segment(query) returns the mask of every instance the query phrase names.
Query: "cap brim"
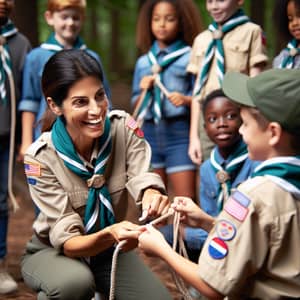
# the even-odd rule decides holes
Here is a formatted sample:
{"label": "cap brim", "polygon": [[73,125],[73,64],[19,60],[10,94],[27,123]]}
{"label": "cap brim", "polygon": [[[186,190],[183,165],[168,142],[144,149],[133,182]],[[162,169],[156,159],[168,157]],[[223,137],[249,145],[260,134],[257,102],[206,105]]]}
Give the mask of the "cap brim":
{"label": "cap brim", "polygon": [[225,95],[233,101],[239,104],[252,107],[256,107],[249,94],[247,83],[250,77],[246,75],[241,73],[235,72],[229,72],[225,74],[224,79],[222,83],[222,88]]}

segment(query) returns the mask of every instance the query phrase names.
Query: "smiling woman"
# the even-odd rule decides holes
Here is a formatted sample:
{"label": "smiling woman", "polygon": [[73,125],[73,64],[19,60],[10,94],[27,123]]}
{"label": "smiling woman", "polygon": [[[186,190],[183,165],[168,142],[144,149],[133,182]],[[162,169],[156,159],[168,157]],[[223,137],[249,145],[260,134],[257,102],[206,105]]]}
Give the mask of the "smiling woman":
{"label": "smiling woman", "polygon": [[[154,217],[166,212],[169,206],[164,186],[159,176],[149,171],[150,157],[150,149],[135,121],[124,111],[112,111],[108,113],[108,102],[104,91],[102,70],[96,60],[83,50],[62,50],[49,59],[45,67],[42,78],[42,88],[50,110],[55,116],[54,121],[46,126],[51,130],[44,133],[28,150],[25,156],[25,171],[31,195],[40,211],[33,225],[34,233],[27,247],[22,263],[22,272],[25,282],[39,294],[38,299],[56,299],[59,292],[60,299],[91,299],[96,290],[106,295],[109,291],[112,256],[115,244],[121,241],[126,241],[120,256],[116,278],[116,299],[153,299],[153,292],[158,299],[172,299],[166,289],[131,249],[136,247],[140,229],[139,225],[123,220],[133,216],[133,210],[138,214],[137,208],[142,208],[144,217]],[[89,257],[89,264],[79,258]],[[134,272],[130,272],[134,264]]]}

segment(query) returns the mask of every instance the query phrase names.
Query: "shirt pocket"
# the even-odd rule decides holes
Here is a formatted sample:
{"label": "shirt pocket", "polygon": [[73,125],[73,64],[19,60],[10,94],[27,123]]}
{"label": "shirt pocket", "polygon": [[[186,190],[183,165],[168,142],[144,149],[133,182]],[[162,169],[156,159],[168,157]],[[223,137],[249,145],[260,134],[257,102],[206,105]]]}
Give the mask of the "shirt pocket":
{"label": "shirt pocket", "polygon": [[88,196],[88,190],[84,189],[76,189],[73,191],[69,191],[68,193],[68,197],[74,210],[77,211],[81,208],[85,206],[86,206],[86,204]]}
{"label": "shirt pocket", "polygon": [[226,70],[233,70],[245,72],[248,72],[248,65],[249,51],[249,47],[247,43],[242,42],[233,40],[233,42],[231,39],[230,43],[226,44],[225,57]]}

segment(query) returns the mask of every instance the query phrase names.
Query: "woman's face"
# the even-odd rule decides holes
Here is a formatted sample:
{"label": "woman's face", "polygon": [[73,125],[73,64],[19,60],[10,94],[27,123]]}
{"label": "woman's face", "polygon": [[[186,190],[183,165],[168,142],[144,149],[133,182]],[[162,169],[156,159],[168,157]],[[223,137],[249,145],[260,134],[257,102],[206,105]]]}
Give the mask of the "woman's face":
{"label": "woman's face", "polygon": [[59,114],[63,115],[66,121],[66,127],[68,132],[72,139],[74,144],[80,146],[79,148],[85,145],[85,146],[92,145],[95,139],[99,137],[103,134],[106,115],[108,108],[108,102],[102,82],[97,78],[90,76],[81,79],[72,85],[67,96],[64,100],[61,108],[59,108]]}

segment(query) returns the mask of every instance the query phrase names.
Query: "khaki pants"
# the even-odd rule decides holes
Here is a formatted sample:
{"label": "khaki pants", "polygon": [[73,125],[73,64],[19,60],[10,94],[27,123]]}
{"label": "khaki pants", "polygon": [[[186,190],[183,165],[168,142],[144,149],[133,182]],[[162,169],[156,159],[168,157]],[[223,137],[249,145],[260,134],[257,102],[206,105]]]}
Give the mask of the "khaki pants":
{"label": "khaki pants", "polygon": [[[25,283],[38,293],[38,300],[54,299],[65,300],[88,300],[92,298],[96,290],[107,296],[109,296],[111,263],[113,249],[111,249],[91,258],[89,265],[84,261],[67,257],[51,247],[45,245],[38,240],[35,235],[27,245],[26,254],[22,257],[21,270]],[[119,253],[117,264],[115,298],[118,300],[165,300],[172,299],[166,288],[145,265],[135,252],[131,251],[126,253]]]}

